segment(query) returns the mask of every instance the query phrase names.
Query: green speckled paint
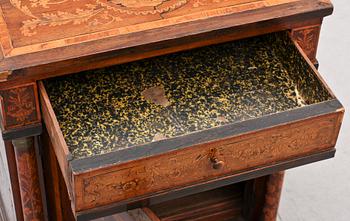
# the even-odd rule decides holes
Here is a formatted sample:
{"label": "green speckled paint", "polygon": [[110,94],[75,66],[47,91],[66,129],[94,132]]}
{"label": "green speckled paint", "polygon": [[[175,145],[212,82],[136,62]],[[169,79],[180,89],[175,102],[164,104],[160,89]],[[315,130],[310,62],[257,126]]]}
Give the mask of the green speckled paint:
{"label": "green speckled paint", "polygon": [[[87,72],[48,80],[44,82],[58,120],[67,143],[74,158],[78,159],[101,154],[150,142],[154,140],[180,136],[197,131],[284,111],[310,104],[324,101],[332,98],[314,75],[312,71],[300,55],[285,33],[276,33],[257,37],[193,50]],[[164,87],[166,98],[171,104],[165,107],[153,103],[142,96],[142,91],[156,86]]]}

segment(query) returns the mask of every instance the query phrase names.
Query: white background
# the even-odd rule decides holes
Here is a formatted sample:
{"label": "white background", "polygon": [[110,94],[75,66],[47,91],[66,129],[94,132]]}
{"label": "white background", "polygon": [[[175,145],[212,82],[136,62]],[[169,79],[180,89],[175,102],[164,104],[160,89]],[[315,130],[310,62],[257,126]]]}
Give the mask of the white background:
{"label": "white background", "polygon": [[279,217],[279,221],[350,221],[350,120],[349,116],[350,110],[350,1],[346,0],[332,0],[335,8],[333,15],[325,18],[323,24],[320,39],[317,57],[320,64],[320,73],[332,89],[335,94],[345,107],[346,111],[344,121],[337,145],[337,153],[335,158],[325,161],[316,163],[287,171],[284,185],[284,189],[280,206]]}

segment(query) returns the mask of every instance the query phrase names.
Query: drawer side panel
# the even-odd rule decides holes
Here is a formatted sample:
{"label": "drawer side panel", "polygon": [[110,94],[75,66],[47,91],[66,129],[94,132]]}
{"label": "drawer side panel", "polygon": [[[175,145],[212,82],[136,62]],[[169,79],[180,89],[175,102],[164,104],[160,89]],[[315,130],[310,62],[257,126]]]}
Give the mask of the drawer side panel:
{"label": "drawer side panel", "polygon": [[[71,190],[71,182],[70,169],[68,163],[69,163],[70,155],[68,148],[64,139],[58,123],[45,89],[42,83],[43,82],[39,82],[39,88],[40,100],[43,118],[48,134],[52,143],[53,148],[59,165],[63,175],[64,180],[68,188],[68,191]],[[70,196],[73,194],[69,194]]]}

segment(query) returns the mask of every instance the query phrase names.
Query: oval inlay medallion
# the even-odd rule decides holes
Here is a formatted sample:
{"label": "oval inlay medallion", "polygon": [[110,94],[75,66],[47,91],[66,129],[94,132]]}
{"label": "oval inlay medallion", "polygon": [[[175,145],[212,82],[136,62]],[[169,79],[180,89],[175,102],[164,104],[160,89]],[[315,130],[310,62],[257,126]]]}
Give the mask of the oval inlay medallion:
{"label": "oval inlay medallion", "polygon": [[98,0],[99,3],[104,6],[120,13],[139,15],[143,15],[158,14],[172,11],[186,4],[190,0]]}

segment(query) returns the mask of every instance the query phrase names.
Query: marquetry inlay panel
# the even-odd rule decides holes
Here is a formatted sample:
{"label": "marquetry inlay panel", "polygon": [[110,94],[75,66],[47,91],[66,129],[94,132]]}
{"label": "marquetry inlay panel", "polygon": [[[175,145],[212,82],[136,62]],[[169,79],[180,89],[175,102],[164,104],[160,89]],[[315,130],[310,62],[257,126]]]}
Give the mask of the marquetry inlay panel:
{"label": "marquetry inlay panel", "polygon": [[305,53],[312,62],[316,62],[316,57],[317,49],[319,38],[321,26],[319,25],[314,25],[316,26],[305,27],[298,29],[296,29],[292,30],[292,37],[300,46],[304,51]]}
{"label": "marquetry inlay panel", "polygon": [[[75,184],[76,198],[76,207],[77,211],[100,206],[138,196],[153,193],[167,189],[186,185],[203,180],[207,180],[230,173],[237,173],[243,170],[267,164],[316,151],[327,148],[333,145],[337,121],[336,115],[330,115],[324,118],[310,120],[261,132],[251,134],[244,136],[240,136],[208,144],[194,146],[185,150],[171,153],[166,155],[138,161],[122,166],[117,166],[105,171],[102,173],[97,171],[77,177]],[[215,158],[223,162],[223,167],[214,169],[211,161],[213,153]]]}
{"label": "marquetry inlay panel", "polygon": [[41,121],[40,112],[38,102],[37,88],[35,83],[31,83],[29,84],[23,85],[11,88],[4,90],[0,90],[0,96],[2,120],[2,127],[4,131],[22,127],[35,124],[39,124]]}
{"label": "marquetry inlay panel", "polygon": [[35,142],[33,137],[28,137],[26,138],[16,139],[12,141],[14,149],[18,174],[18,182],[21,200],[21,204],[23,213],[23,221],[39,221],[44,220],[44,212],[42,198],[42,194],[40,186],[38,166],[34,143]]}
{"label": "marquetry inlay panel", "polygon": [[36,51],[52,48],[124,34],[146,30],[188,22],[210,17],[219,16],[288,3],[297,1],[299,0],[8,0],[1,3],[0,18],[1,36],[0,40],[5,57],[9,57]]}

